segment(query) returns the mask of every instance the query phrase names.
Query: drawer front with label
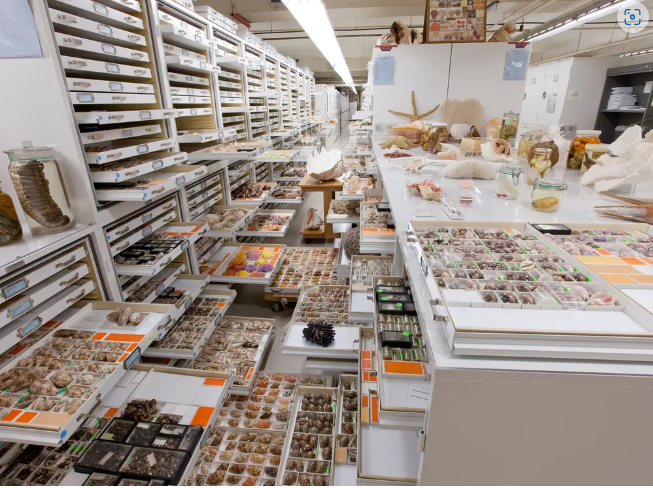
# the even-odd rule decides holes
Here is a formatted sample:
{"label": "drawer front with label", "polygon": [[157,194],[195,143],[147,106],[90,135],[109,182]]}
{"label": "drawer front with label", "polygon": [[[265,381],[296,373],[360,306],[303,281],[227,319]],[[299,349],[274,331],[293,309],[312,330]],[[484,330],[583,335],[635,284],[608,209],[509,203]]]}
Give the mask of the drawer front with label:
{"label": "drawer front with label", "polygon": [[98,21],[90,20],[81,16],[71,14],[57,9],[49,8],[50,16],[53,23],[64,28],[63,30],[82,35],[91,39],[102,42],[106,42],[111,39],[115,41],[129,45],[147,46],[146,38],[142,35],[138,34],[113,26],[107,24],[102,21]]}
{"label": "drawer front with label", "polygon": [[104,125],[122,123],[140,122],[144,121],[157,120],[176,117],[178,116],[178,111],[174,109],[155,109],[151,110],[109,111],[75,112],[76,121],[80,124],[93,124]]}
{"label": "drawer front with label", "polygon": [[81,58],[65,56],[61,56],[65,71],[91,73],[106,74],[118,77],[141,78],[152,78],[151,69],[134,66],[115,63],[105,62]]}
{"label": "drawer front with label", "polygon": [[52,5],[70,12],[76,15],[80,15],[86,18],[125,29],[132,30],[140,30],[144,29],[143,21],[139,18],[135,16],[115,9],[91,0],[49,0]]}
{"label": "drawer front with label", "polygon": [[80,78],[67,78],[67,85],[70,91],[76,91],[102,92],[115,93],[155,94],[154,85],[145,83],[118,82],[114,81],[98,80]]}
{"label": "drawer front with label", "polygon": [[212,115],[214,111],[210,108],[187,108],[183,109],[179,109],[179,117],[189,117],[193,116]]}
{"label": "drawer front with label", "polygon": [[193,96],[205,97],[209,97],[211,92],[207,89],[199,89],[180,87],[175,87],[173,86],[169,88],[172,95]]}
{"label": "drawer front with label", "polygon": [[188,104],[207,104],[211,103],[211,97],[193,96],[183,96],[177,95],[172,97],[173,104],[177,104],[181,105]]}
{"label": "drawer front with label", "polygon": [[108,228],[105,231],[107,239],[110,243],[115,241],[156,218],[177,207],[177,200],[173,198],[174,199],[159,202],[151,207],[130,217],[129,217],[119,224]]}
{"label": "drawer front with label", "polygon": [[168,54],[176,55],[190,58],[198,61],[207,62],[206,56],[200,53],[166,43],[163,44],[164,51]]}
{"label": "drawer front with label", "polygon": [[161,132],[161,125],[145,125],[143,126],[138,126],[125,129],[115,129],[99,131],[81,133],[82,140],[83,144],[89,144],[104,141],[109,141],[157,134]]}
{"label": "drawer front with label", "polygon": [[177,216],[176,210],[172,210],[148,222],[139,228],[132,231],[132,233],[124,236],[111,244],[111,253],[113,257],[124,251],[142,239],[166,224],[172,222]]}
{"label": "drawer front with label", "polygon": [[74,105],[110,105],[123,104],[121,105],[132,104],[149,105],[156,104],[157,100],[155,95],[145,94],[125,94],[82,92],[71,92],[71,99]]}
{"label": "drawer front with label", "polygon": [[95,41],[57,32],[55,35],[57,40],[57,44],[61,47],[95,54],[103,56],[104,59],[111,58],[118,60],[145,62],[150,62],[148,53],[115,45],[108,43]]}
{"label": "drawer front with label", "polygon": [[86,159],[89,164],[103,164],[117,161],[142,154],[144,154],[171,148],[174,144],[174,139],[168,139],[157,141],[130,146],[113,148],[109,147],[105,148],[87,148]]}

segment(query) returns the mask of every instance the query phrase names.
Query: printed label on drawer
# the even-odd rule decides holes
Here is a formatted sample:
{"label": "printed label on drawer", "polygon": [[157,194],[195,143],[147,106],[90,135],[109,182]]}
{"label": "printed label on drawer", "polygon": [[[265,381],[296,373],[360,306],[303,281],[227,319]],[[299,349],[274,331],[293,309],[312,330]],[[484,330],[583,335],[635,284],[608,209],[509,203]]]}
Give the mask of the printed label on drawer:
{"label": "printed label on drawer", "polygon": [[162,294],[165,289],[165,286],[162,282],[157,288],[155,292],[156,296],[158,296]]}
{"label": "printed label on drawer", "polygon": [[186,309],[190,307],[193,301],[193,298],[191,297],[189,297],[186,302],[185,305],[185,307]]}
{"label": "printed label on drawer", "polygon": [[120,71],[119,66],[115,64],[107,63],[105,65],[107,71],[113,73],[119,73]]}
{"label": "printed label on drawer", "polygon": [[103,5],[97,3],[93,3],[93,8],[97,13],[108,16],[109,14],[107,7],[106,7]]}
{"label": "printed label on drawer", "polygon": [[109,54],[114,54],[114,56],[117,52],[116,48],[113,46],[105,44],[102,44],[102,51]]}
{"label": "printed label on drawer", "polygon": [[153,229],[152,226],[148,226],[142,230],[142,236],[144,237],[152,233]]}
{"label": "printed label on drawer", "polygon": [[137,151],[140,155],[141,154],[148,152],[149,149],[147,144],[142,145],[138,146],[137,147]]}
{"label": "printed label on drawer", "polygon": [[185,77],[186,81],[191,82],[193,81],[193,77],[188,75]]}
{"label": "printed label on drawer", "polygon": [[106,35],[113,36],[113,32],[111,28],[112,27],[106,26],[108,25],[100,24],[98,22],[97,27],[99,32]]}
{"label": "printed label on drawer", "polygon": [[122,83],[111,82],[109,85],[111,91],[123,91],[123,87]]}
{"label": "printed label on drawer", "polygon": [[77,98],[79,102],[84,103],[90,103],[94,102],[94,95],[92,94],[87,94],[77,93]]}
{"label": "printed label on drawer", "polygon": [[14,319],[20,315],[33,308],[33,302],[31,298],[27,297],[12,307],[8,311],[8,318]]}
{"label": "printed label on drawer", "polygon": [[176,180],[176,184],[179,185],[183,184],[186,180],[185,177],[181,176],[183,177],[178,177]]}
{"label": "printed label on drawer", "polygon": [[189,51],[185,49],[182,49],[182,55],[185,56],[189,57],[190,55]]}
{"label": "printed label on drawer", "polygon": [[181,249],[182,251],[186,250],[189,246],[190,242],[187,240],[181,244]]}
{"label": "printed label on drawer", "polygon": [[151,119],[151,112],[149,111],[140,111],[139,114],[140,119]]}
{"label": "printed label on drawer", "polygon": [[190,96],[189,99],[189,103],[193,103],[195,102],[195,98],[194,96]]}
{"label": "printed label on drawer", "polygon": [[205,69],[206,67],[206,63],[202,62],[198,63],[200,64],[200,68]]}
{"label": "printed label on drawer", "polygon": [[197,115],[197,109],[191,109],[190,111],[191,115]]}
{"label": "printed label on drawer", "polygon": [[142,222],[144,223],[152,219],[153,214],[151,212],[142,216]]}
{"label": "printed label on drawer", "polygon": [[24,278],[20,280],[5,287],[1,289],[1,294],[3,298],[8,299],[14,296],[28,287],[28,281]]}
{"label": "printed label on drawer", "polygon": [[132,130],[130,129],[125,129],[121,130],[121,136],[124,137],[131,137],[132,135]]}
{"label": "printed label on drawer", "polygon": [[153,163],[153,169],[159,169],[163,167],[163,162],[162,160],[158,160],[154,162]]}
{"label": "printed label on drawer", "polygon": [[138,345],[136,348],[131,354],[123,363],[124,368],[128,370],[140,356],[140,348]]}
{"label": "printed label on drawer", "polygon": [[206,202],[203,206],[204,209],[208,209],[210,206],[211,202]]}
{"label": "printed label on drawer", "polygon": [[209,195],[209,193],[208,192],[204,192],[201,196],[202,199],[206,199]]}
{"label": "printed label on drawer", "polygon": [[30,322],[17,329],[17,334],[21,337],[25,337],[38,328],[42,325],[42,320],[39,316]]}
{"label": "printed label on drawer", "polygon": [[187,94],[190,95],[194,95],[194,89],[190,88],[187,89]]}
{"label": "printed label on drawer", "polygon": [[195,35],[195,40],[200,43],[202,42],[202,37],[199,35]]}

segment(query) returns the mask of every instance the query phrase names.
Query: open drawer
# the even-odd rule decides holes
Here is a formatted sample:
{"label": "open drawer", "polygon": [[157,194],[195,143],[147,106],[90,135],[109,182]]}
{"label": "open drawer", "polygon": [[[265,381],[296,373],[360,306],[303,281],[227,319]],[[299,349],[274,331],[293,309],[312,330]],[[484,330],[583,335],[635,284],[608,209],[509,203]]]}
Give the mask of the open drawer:
{"label": "open drawer", "polygon": [[208,212],[213,205],[219,204],[225,202],[224,195],[221,191],[211,196],[207,199],[203,201],[199,204],[189,209],[189,213],[191,220],[196,220],[201,219],[202,214]]}
{"label": "open drawer", "polygon": [[101,80],[82,78],[75,78],[69,77],[65,80],[70,91],[79,92],[87,91],[92,92],[121,93],[151,94],[155,93],[154,85],[146,83],[116,82],[115,81]]}
{"label": "open drawer", "polygon": [[[209,237],[214,237],[235,238],[237,232],[244,228],[259,211],[259,207],[250,205],[215,205],[210,210],[203,218],[209,225],[209,229],[204,236]],[[230,222],[236,220],[234,224]]]}
{"label": "open drawer", "polygon": [[211,281],[229,283],[247,283],[268,285],[282,261],[282,257],[286,247],[285,245],[268,245],[225,243],[217,253],[222,264],[212,276]]}
{"label": "open drawer", "polygon": [[75,15],[61,10],[49,8],[52,23],[67,33],[79,34],[87,38],[102,42],[106,42],[119,41],[124,44],[136,46],[146,46],[147,42],[146,37],[123,29],[106,25],[102,20],[98,21],[85,18],[86,15],[82,16]]}
{"label": "open drawer", "polygon": [[285,204],[300,204],[304,201],[302,189],[296,186],[280,186],[269,193],[266,203]]}
{"label": "open drawer", "polygon": [[279,210],[261,209],[242,230],[235,233],[237,237],[249,236],[272,237],[285,237],[291,222],[295,214],[295,210]]}
{"label": "open drawer", "polygon": [[178,117],[178,110],[174,109],[153,109],[151,110],[106,111],[75,112],[75,118],[78,124],[95,124],[99,125],[118,124],[156,120],[161,120]]}
{"label": "open drawer", "polygon": [[120,183],[110,184],[100,184],[96,185],[96,194],[99,201],[148,201],[160,195],[171,191],[179,187],[195,180],[206,173],[205,167],[200,165],[192,166],[174,166],[168,167],[149,173],[138,178],[133,182],[129,181]]}
{"label": "open drawer", "polygon": [[190,306],[185,308],[184,313],[162,339],[153,343],[143,354],[143,356],[180,359],[193,359],[201,352],[206,342],[236,297],[236,291],[217,288],[217,285],[207,285],[199,294]]}
{"label": "open drawer", "polygon": [[[158,231],[141,240],[139,246],[155,244],[162,244],[154,249],[161,249],[165,248],[171,249],[166,252],[162,251],[149,260],[150,254],[143,253],[139,256],[148,256],[144,260],[130,253],[135,249],[129,249],[130,254],[123,256],[125,251],[114,258],[117,275],[125,275],[154,276],[179,256],[191,245],[209,229],[206,223],[184,223],[178,222],[165,225]],[[143,247],[143,251],[153,249]]]}
{"label": "open drawer", "polygon": [[392,276],[393,272],[393,257],[371,256],[351,256],[351,263],[350,286],[351,288],[349,306],[349,319],[353,321],[365,322],[370,323],[374,321],[375,309],[375,304],[373,298],[373,280],[375,276]]}
{"label": "open drawer", "polygon": [[81,134],[83,144],[90,144],[98,142],[105,142],[115,140],[126,139],[134,137],[141,137],[149,135],[161,133],[162,129],[161,124],[153,124],[149,125],[137,126],[124,129],[108,129],[99,131],[81,132]]}
{"label": "open drawer", "polygon": [[[151,303],[169,287],[180,275],[186,271],[186,265],[183,263],[171,263],[159,273],[156,277],[148,279],[148,277],[137,277],[144,279],[144,282],[130,291],[129,296],[125,301],[140,303]],[[130,278],[128,277],[120,277],[123,278]]]}
{"label": "open drawer", "polygon": [[96,164],[100,165],[130,158],[140,155],[173,148],[175,144],[175,139],[162,139],[144,143],[113,146],[114,145],[91,147],[85,148],[86,154],[86,159],[89,164]]}
{"label": "open drawer", "polygon": [[110,246],[110,250],[112,257],[114,257],[137,243],[149,235],[158,230],[165,225],[177,219],[177,214],[176,210],[171,210],[153,219],[147,224],[138,229],[131,232],[120,239],[113,242]]}
{"label": "open drawer", "polygon": [[189,208],[197,207],[199,205],[203,203],[210,198],[222,193],[222,184],[218,182],[213,183],[202,191],[194,195],[188,199],[188,204]]}
{"label": "open drawer", "polygon": [[92,180],[96,183],[118,183],[133,179],[139,176],[148,174],[157,170],[175,165],[184,163],[187,159],[186,153],[170,152],[150,155],[143,157],[136,157],[123,162],[111,163],[104,165],[91,165],[90,168]]}
{"label": "open drawer", "polygon": [[[116,302],[83,302],[57,318],[65,322],[53,333],[45,336],[3,369],[5,378],[16,378],[6,384],[1,396],[7,398],[0,422],[0,439],[5,441],[24,442],[55,446],[63,444],[77,429],[90,411],[95,408],[138,357],[141,350],[156,336],[159,323],[165,320],[171,306],[116,303]],[[106,316],[117,308],[131,305],[135,311],[147,315],[138,333],[109,330],[100,328],[106,321]],[[19,379],[28,372],[39,375],[44,374],[40,379],[25,382]],[[46,366],[35,366],[45,360],[36,360],[37,356],[49,358]]]}
{"label": "open drawer", "polygon": [[140,228],[145,224],[177,207],[177,200],[174,198],[164,199],[148,207],[142,209],[125,218],[116,224],[112,224],[106,228],[105,232],[107,240],[111,243],[133,231]]}
{"label": "open drawer", "polygon": [[168,304],[174,305],[173,309],[170,316],[172,320],[167,329],[162,332],[164,337],[167,333],[171,325],[177,322],[179,319],[192,304],[198,295],[202,292],[209,282],[208,275],[181,274],[160,294],[156,298],[153,303]]}

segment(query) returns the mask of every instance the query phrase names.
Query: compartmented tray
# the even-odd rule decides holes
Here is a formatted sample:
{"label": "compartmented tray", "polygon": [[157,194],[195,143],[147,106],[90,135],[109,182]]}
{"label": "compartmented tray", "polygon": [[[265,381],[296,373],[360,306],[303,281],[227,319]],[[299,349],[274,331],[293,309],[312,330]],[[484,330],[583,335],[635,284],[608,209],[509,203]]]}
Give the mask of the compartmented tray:
{"label": "compartmented tray", "polygon": [[349,319],[353,321],[357,321],[370,323],[374,321],[375,307],[373,299],[373,281],[376,276],[392,276],[394,258],[390,257],[372,256],[351,256],[350,281],[351,291],[349,299]]}
{"label": "compartmented tray", "polygon": [[[287,162],[293,160],[293,159],[297,151],[280,150],[269,150],[258,156],[256,159],[260,160],[264,160],[270,162]],[[274,137],[276,135],[270,134]]]}
{"label": "compartmented tray", "polygon": [[235,238],[236,232],[244,228],[257,213],[259,208],[258,206],[238,205],[215,205],[203,218],[209,226],[209,230],[205,234],[206,237],[216,237]]}
{"label": "compartmented tray", "polygon": [[[281,186],[276,189],[270,192],[266,201],[266,203],[293,204],[299,204],[303,203],[304,199],[302,189],[297,186]],[[295,196],[298,195],[298,197],[294,198],[284,198],[286,197]]]}
{"label": "compartmented tray", "polygon": [[[360,213],[355,211],[360,208],[360,204],[358,201],[344,200],[332,200],[326,217],[326,222],[331,224],[346,223],[354,223],[358,224],[360,221]],[[346,209],[347,213],[339,213],[335,210],[345,210]]]}
{"label": "compartmented tray", "polygon": [[153,278],[149,279],[145,278],[145,282],[134,289],[129,291],[128,297],[126,291],[123,291],[123,295],[126,301],[140,303],[151,303],[169,287],[180,275],[186,271],[186,264],[182,263],[171,263]]}
{"label": "compartmented tray", "polygon": [[231,283],[240,283],[269,284],[282,259],[286,245],[273,245],[269,246],[252,244],[225,243],[219,251],[224,254],[223,264],[212,276],[212,281]]}
{"label": "compartmented tray", "polygon": [[232,203],[255,204],[259,205],[263,203],[268,199],[269,193],[273,191],[277,188],[278,184],[275,182],[257,182],[255,183],[246,183],[252,186],[259,186],[265,188],[272,187],[266,190],[263,190],[262,194],[258,197],[252,197],[234,198],[233,195],[236,189],[232,188],[232,197],[231,199]]}
{"label": "compartmented tray", "polygon": [[236,232],[236,237],[249,236],[276,237],[285,237],[291,222],[295,214],[295,210],[277,210],[261,209],[242,230]]}
{"label": "compartmented tray", "polygon": [[[219,289],[208,285],[203,288],[189,306],[185,306],[183,314],[162,339],[153,343],[143,354],[144,356],[180,359],[193,359],[201,352],[205,344],[215,327],[219,323],[236,296],[236,291]],[[208,284],[208,277],[205,278]]]}

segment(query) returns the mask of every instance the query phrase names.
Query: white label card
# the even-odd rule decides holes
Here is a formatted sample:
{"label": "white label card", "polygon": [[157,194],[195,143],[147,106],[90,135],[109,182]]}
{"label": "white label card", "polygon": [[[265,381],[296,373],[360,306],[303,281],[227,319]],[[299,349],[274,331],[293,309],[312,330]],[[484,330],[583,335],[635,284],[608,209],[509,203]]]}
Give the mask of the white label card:
{"label": "white label card", "polygon": [[147,456],[148,465],[149,463],[150,467],[154,466],[156,463],[157,462],[154,454],[152,453]]}
{"label": "white label card", "polygon": [[426,403],[430,401],[430,391],[428,387],[414,384],[408,384],[407,398],[408,398]]}
{"label": "white label card", "polygon": [[98,465],[103,466],[107,461],[112,458],[114,454],[113,452],[109,452],[99,461]]}

